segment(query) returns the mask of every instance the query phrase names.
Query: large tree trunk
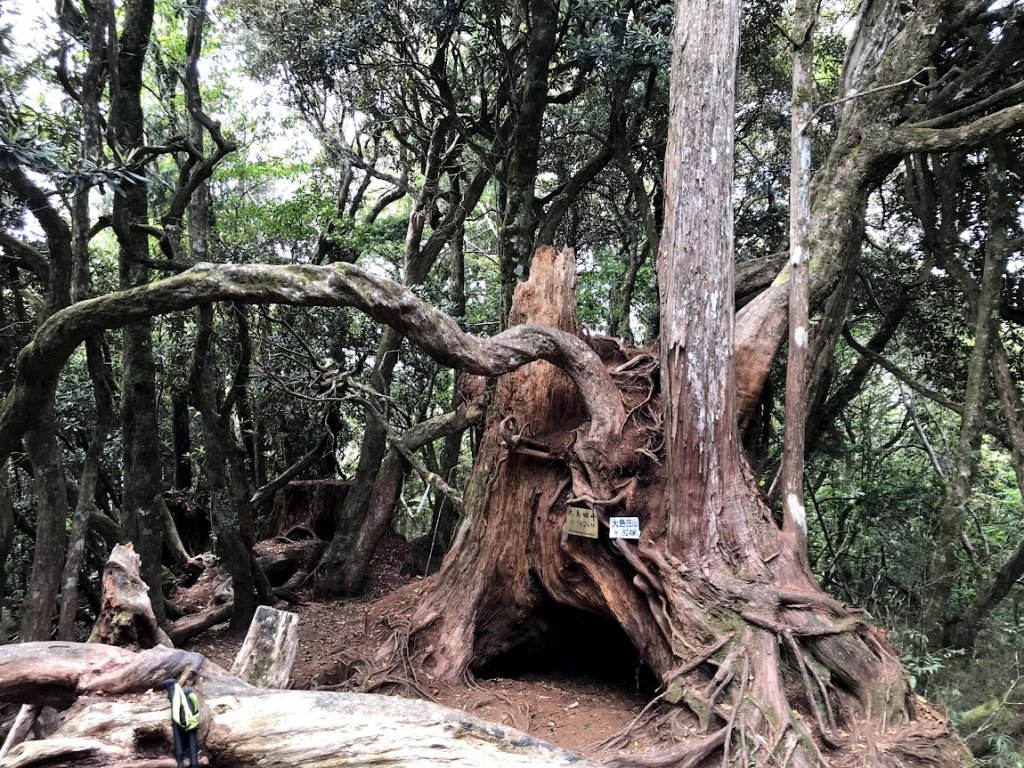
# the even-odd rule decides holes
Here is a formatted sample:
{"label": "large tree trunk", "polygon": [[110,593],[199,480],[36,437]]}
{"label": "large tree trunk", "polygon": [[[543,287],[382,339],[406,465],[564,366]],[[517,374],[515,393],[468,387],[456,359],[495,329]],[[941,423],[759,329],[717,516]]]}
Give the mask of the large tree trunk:
{"label": "large tree trunk", "polygon": [[[415,590],[404,590],[383,601],[377,608],[381,621],[402,612],[409,613],[418,667],[440,678],[456,680],[518,646],[539,640],[545,631],[538,611],[549,599],[531,575],[561,584],[560,570],[572,562],[560,545],[568,472],[565,459],[570,457],[574,432],[583,413],[580,398],[568,377],[559,368],[540,360],[498,379],[477,459],[463,496],[465,521],[440,572],[423,585],[430,599],[420,600]],[[511,315],[512,324],[533,323],[575,332],[575,269],[573,252],[541,248],[534,256],[530,279],[516,290]],[[572,606],[594,608],[600,605],[599,592],[590,588],[581,596],[564,595]],[[638,601],[633,597],[620,606],[641,616]],[[393,639],[400,645],[405,641],[405,630],[397,630]],[[581,480],[586,470],[577,462]],[[569,553],[578,548],[570,540]]]}
{"label": "large tree trunk", "polygon": [[[920,757],[957,765],[962,752],[939,719],[922,716],[902,673],[897,654],[885,634],[821,592],[783,539],[734,451],[720,453],[721,478],[712,494],[675,492],[698,506],[692,513],[669,512],[668,475],[680,477],[697,491],[710,485],[693,473],[706,466],[699,444],[659,465],[656,461],[662,421],[652,378],[657,359],[647,350],[622,350],[615,343],[595,340],[631,414],[619,442],[606,453],[603,472],[573,445],[575,430],[585,430],[586,415],[572,382],[556,367],[539,361],[498,379],[478,457],[464,495],[464,522],[439,573],[395,593],[376,605],[368,653],[376,661],[351,682],[368,688],[395,683],[394,665],[408,658],[414,681],[420,673],[454,681],[484,669],[513,651],[541,647],[567,628],[564,619],[582,611],[609,619],[602,634],[577,638],[593,647],[608,647],[619,626],[666,689],[665,700],[680,706],[715,737],[694,741],[687,758],[729,749],[734,756],[760,742],[780,760],[787,754],[795,766],[813,764],[819,749],[836,762],[867,749],[879,765]],[[529,281],[518,288],[513,308],[513,321],[555,324],[573,330],[574,265],[571,254],[539,249]],[[567,536],[563,530],[568,506],[592,506],[606,529],[608,513],[639,516],[643,532],[639,543]],[[705,505],[715,506],[717,514],[707,517]]]}
{"label": "large tree trunk", "polygon": [[[479,455],[465,494],[465,521],[441,570],[431,579],[396,593],[377,608],[380,648],[364,685],[373,685],[403,660],[437,678],[457,679],[513,650],[544,641],[549,624],[572,608],[612,618],[665,687],[665,701],[682,707],[708,736],[671,753],[673,760],[696,764],[718,750],[741,760],[774,759],[786,765],[814,765],[826,754],[838,763],[862,752],[872,764],[958,763],[963,751],[939,721],[921,718],[895,650],[885,635],[822,592],[809,573],[799,542],[803,520],[796,514],[779,530],[739,452],[733,355],[732,124],[739,3],[708,4],[682,1],[677,11],[672,107],[671,129],[666,165],[666,227],[658,260],[662,300],[661,388],[664,430],[654,391],[652,355],[597,345],[629,412],[620,440],[586,451],[572,441],[583,416],[574,387],[560,369],[536,362],[498,380]],[[575,271],[571,254],[540,249],[529,281],[517,290],[509,323],[545,324],[575,333]],[[606,526],[612,512],[640,517],[643,532],[639,543],[568,536],[563,531],[568,506],[588,505]],[[663,466],[652,449],[663,437],[666,452]],[[609,421],[622,424],[619,414],[604,414]]]}

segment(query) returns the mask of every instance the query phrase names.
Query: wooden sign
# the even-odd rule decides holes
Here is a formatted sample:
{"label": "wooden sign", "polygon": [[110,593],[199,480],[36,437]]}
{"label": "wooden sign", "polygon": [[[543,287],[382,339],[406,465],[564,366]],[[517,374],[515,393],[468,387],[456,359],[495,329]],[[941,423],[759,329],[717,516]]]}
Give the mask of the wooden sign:
{"label": "wooden sign", "polygon": [[610,538],[632,539],[640,539],[640,531],[639,518],[635,517],[609,517],[609,534]]}
{"label": "wooden sign", "polygon": [[567,511],[566,521],[564,529],[568,534],[578,536],[594,539],[598,539],[598,519],[596,514],[592,509],[577,507],[569,507]]}

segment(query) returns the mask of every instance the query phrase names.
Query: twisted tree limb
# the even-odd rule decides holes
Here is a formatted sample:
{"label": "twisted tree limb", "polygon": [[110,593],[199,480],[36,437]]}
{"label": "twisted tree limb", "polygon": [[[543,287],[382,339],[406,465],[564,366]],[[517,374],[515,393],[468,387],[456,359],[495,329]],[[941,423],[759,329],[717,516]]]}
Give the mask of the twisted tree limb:
{"label": "twisted tree limb", "polygon": [[102,330],[122,327],[145,318],[224,300],[252,303],[278,303],[299,306],[355,307],[375,320],[399,330],[439,363],[475,374],[492,376],[511,371],[540,358],[563,368],[579,388],[590,416],[590,427],[577,449],[584,458],[600,465],[606,441],[618,435],[626,416],[618,392],[597,356],[581,339],[558,330],[534,325],[515,326],[487,340],[463,332],[451,317],[427,304],[398,284],[353,265],[339,263],[328,266],[294,265],[285,266],[200,264],[186,272],[143,286],[77,303],[52,315],[19,354],[17,378],[0,411],[0,460],[7,458],[25,432],[71,353],[84,340]]}

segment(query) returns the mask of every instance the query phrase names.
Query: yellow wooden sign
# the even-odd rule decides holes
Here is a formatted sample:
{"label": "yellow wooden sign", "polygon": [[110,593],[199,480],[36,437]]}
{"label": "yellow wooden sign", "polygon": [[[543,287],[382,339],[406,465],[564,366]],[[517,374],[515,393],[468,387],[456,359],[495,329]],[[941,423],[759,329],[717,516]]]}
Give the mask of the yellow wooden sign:
{"label": "yellow wooden sign", "polygon": [[592,509],[577,507],[569,507],[567,511],[566,521],[564,529],[568,534],[594,539],[598,539],[598,519],[596,514]]}

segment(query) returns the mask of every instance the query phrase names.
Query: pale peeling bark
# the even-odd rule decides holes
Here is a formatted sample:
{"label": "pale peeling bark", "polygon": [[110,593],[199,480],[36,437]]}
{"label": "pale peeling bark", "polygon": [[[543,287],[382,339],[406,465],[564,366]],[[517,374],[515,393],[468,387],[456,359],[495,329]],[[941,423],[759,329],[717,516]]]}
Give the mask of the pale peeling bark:
{"label": "pale peeling bark", "polygon": [[140,654],[109,646],[62,643],[30,643],[0,648],[0,700],[71,708],[63,725],[51,738],[17,746],[3,763],[10,768],[33,766],[107,766],[122,761],[130,765],[170,753],[170,730],[166,697],[152,692],[166,678],[179,676],[188,666],[201,678],[201,747],[216,765],[325,768],[344,762],[346,766],[541,766],[573,766],[593,768],[592,762],[524,734],[426,701],[364,694],[282,691],[250,687],[196,654],[157,648]]}
{"label": "pale peeling bark", "polygon": [[582,438],[583,448],[599,461],[605,445],[620,431],[625,415],[618,393],[595,353],[582,340],[557,330],[531,325],[518,326],[488,339],[465,334],[449,316],[427,304],[396,283],[349,264],[339,263],[328,266],[200,265],[178,275],[148,285],[81,302],[55,314],[41,326],[33,340],[20,352],[17,380],[0,411],[0,457],[8,457],[33,418],[48,385],[52,385],[68,357],[84,339],[104,329],[121,327],[138,319],[189,308],[214,301],[232,300],[247,303],[277,303],[301,306],[355,307],[375,320],[399,330],[440,363],[475,374],[491,376],[510,371],[539,358],[562,366],[580,389],[591,417],[589,429]]}
{"label": "pale peeling bark", "polygon": [[811,166],[810,120],[812,112],[814,33],[818,4],[812,0],[797,0],[795,8],[791,116],[790,257],[789,303],[789,346],[785,391],[784,451],[781,484],[783,504],[783,540],[801,562],[807,562],[807,529],[803,487],[806,420],[807,412],[807,368],[810,336],[808,275],[809,269],[809,238]]}
{"label": "pale peeling bark", "polygon": [[[735,69],[739,40],[739,4],[680,0],[676,5],[670,115],[665,165],[665,222],[657,260],[661,300],[661,360],[666,459],[674,481],[669,484],[667,501],[671,512],[669,535],[671,542],[688,542],[687,549],[699,558],[717,539],[716,522],[726,499],[728,478],[737,472],[735,376],[733,365],[733,219],[731,193],[734,140]],[[674,543],[669,548],[678,554],[682,547]]]}

